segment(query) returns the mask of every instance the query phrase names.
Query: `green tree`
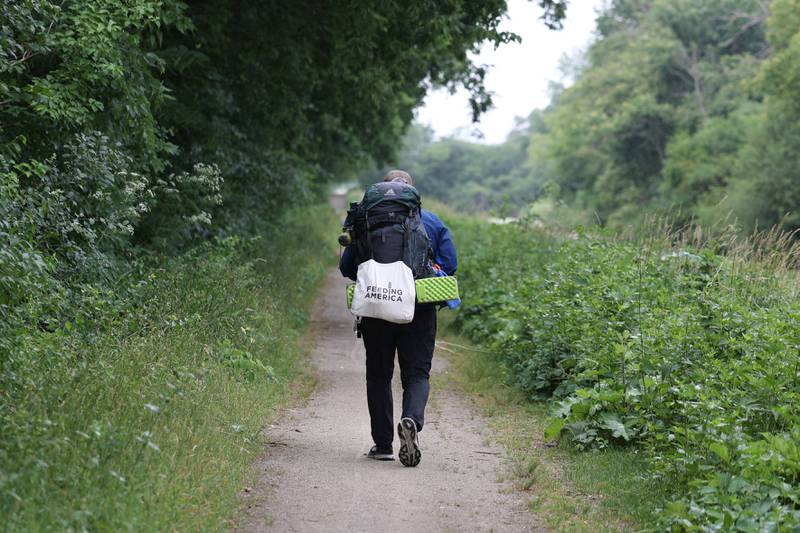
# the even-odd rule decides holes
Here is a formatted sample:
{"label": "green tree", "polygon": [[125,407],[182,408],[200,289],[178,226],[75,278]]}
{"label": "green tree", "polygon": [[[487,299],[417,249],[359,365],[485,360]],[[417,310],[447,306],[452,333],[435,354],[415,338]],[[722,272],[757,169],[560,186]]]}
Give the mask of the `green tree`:
{"label": "green tree", "polygon": [[761,3],[749,0],[667,1],[616,0],[598,17],[598,38],[586,53],[586,64],[574,85],[558,95],[544,115],[545,133],[535,133],[527,166],[541,169],[557,185],[563,198],[580,209],[591,210],[603,221],[615,225],[625,224],[651,210],[680,210],[678,218],[692,218],[705,208],[707,202],[718,201],[732,176],[737,153],[748,138],[747,129],[760,99],[751,82],[767,49],[763,25],[766,14]]}
{"label": "green tree", "polygon": [[[415,185],[425,197],[431,197],[467,212],[498,210],[514,213],[537,198],[540,183],[529,175],[524,164],[528,148],[529,138],[527,128],[514,132],[504,143],[497,145],[486,145],[448,138],[434,143],[430,129],[414,124],[407,132],[402,147],[392,165],[408,170],[415,179]],[[360,174],[359,181],[365,185],[378,179],[388,170],[388,166],[374,166]]]}
{"label": "green tree", "polygon": [[758,87],[765,94],[764,111],[740,154],[741,168],[731,185],[729,205],[745,227],[767,227],[777,224],[788,230],[800,229],[800,212],[796,209],[800,202],[800,3],[796,0],[776,0],[773,4],[769,24],[769,43],[773,49],[772,56],[765,61],[757,79]]}
{"label": "green tree", "polygon": [[[47,313],[36,303],[69,294],[76,306],[82,294],[112,293],[138,265],[133,259],[147,253],[175,254],[196,242],[197,237],[255,233],[278,218],[286,206],[310,200],[328,179],[351,171],[355,163],[369,157],[384,161],[393,155],[417,105],[430,85],[467,86],[476,115],[489,107],[491,99],[483,85],[484,67],[471,63],[468,53],[486,40],[498,45],[517,37],[497,29],[506,8],[505,0],[478,2],[458,0],[430,3],[350,0],[333,4],[313,0],[249,2],[198,0],[90,0],[84,1],[22,0],[0,3],[0,320],[0,346],[25,324],[60,322],[67,307],[53,304]],[[542,0],[546,24],[556,25],[564,15],[565,1]]]}

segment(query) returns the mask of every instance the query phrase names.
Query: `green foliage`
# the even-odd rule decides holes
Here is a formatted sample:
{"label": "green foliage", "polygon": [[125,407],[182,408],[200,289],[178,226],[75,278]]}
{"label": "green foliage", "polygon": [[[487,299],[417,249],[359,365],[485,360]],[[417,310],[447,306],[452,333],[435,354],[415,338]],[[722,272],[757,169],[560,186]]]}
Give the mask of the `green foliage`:
{"label": "green foliage", "polygon": [[[260,192],[246,181],[264,173],[252,169],[272,166],[271,161],[288,155],[301,158],[306,168],[335,174],[349,170],[351,165],[369,156],[384,161],[396,151],[397,142],[429,85],[465,86],[470,90],[474,112],[479,115],[490,104],[490,97],[483,87],[484,68],[471,63],[466,53],[485,39],[498,44],[512,40],[515,36],[496,30],[506,2],[501,0],[480,3],[452,0],[439,4],[353,1],[325,6],[305,1],[267,6],[226,2],[200,2],[193,5],[189,13],[198,31],[169,38],[165,56],[177,72],[167,78],[178,102],[170,108],[167,118],[180,144],[192,146],[185,158],[210,157],[241,187]],[[293,184],[289,181],[270,184],[274,189]]]}
{"label": "green foliage", "polygon": [[87,328],[99,315],[125,307],[124,300],[135,287],[136,266],[130,263],[137,231],[140,239],[155,222],[175,236],[209,225],[210,205],[219,202],[220,175],[213,166],[199,164],[191,174],[172,176],[164,172],[176,147],[166,140],[167,133],[155,116],[166,101],[168,91],[160,79],[165,65],[152,53],[165,26],[186,32],[191,25],[179,2],[144,1],[119,3],[100,0],[86,3],[4,2],[0,10],[0,173],[0,315],[0,365],[5,373],[28,355],[20,348],[28,340],[61,328],[67,323]]}
{"label": "green foliage", "polygon": [[[448,360],[448,372],[444,379],[464,389],[487,415],[493,438],[505,447],[514,477],[513,482],[518,488],[531,487],[529,508],[547,529],[560,531],[592,532],[645,530],[657,515],[657,507],[670,490],[664,480],[646,477],[648,466],[642,453],[633,448],[624,449],[618,447],[584,453],[577,451],[565,442],[556,447],[542,441],[543,430],[548,424],[547,406],[543,403],[526,401],[525,393],[507,384],[508,370],[497,353],[469,347],[469,342],[452,331],[450,320],[445,319],[437,342],[437,349],[443,349]],[[455,222],[456,216],[447,216],[447,223],[459,229],[463,221]]]}
{"label": "green foliage", "polygon": [[797,153],[800,148],[800,72],[800,20],[797,15],[800,4],[792,0],[778,0],[773,4],[769,24],[769,42],[774,51],[771,57],[765,61],[757,79],[757,85],[765,94],[764,111],[753,131],[750,142],[741,152],[742,172],[736,176],[731,185],[732,197],[731,207],[737,212],[742,212],[743,222],[749,226],[779,224],[788,229],[800,228],[800,217],[795,209],[800,196],[798,185],[798,170],[800,163]]}
{"label": "green foliage", "polygon": [[458,319],[461,329],[473,339],[482,341],[504,361],[511,383],[533,398],[550,399],[554,418],[546,431],[550,437],[562,434],[580,449],[635,445],[645,448],[656,473],[679,490],[661,512],[660,526],[683,530],[788,530],[800,525],[797,441],[800,431],[800,368],[798,327],[800,312],[794,266],[796,248],[782,249],[787,241],[768,237],[746,244],[734,240],[706,241],[676,235],[655,236],[634,241],[615,240],[580,231],[572,238],[559,238],[522,223],[511,226],[491,226],[474,223],[453,226],[461,249],[469,249],[460,267],[463,307]]}
{"label": "green foliage", "polygon": [[122,313],[110,312],[97,319],[95,332],[71,321],[56,330],[29,336],[24,350],[14,355],[0,382],[0,518],[6,530],[95,529],[163,530],[168,529],[208,530],[223,527],[235,506],[238,491],[250,475],[252,457],[262,449],[261,427],[290,392],[287,386],[300,369],[297,339],[304,328],[310,297],[334,255],[329,245],[333,216],[324,205],[289,213],[257,239],[231,239],[207,245],[141,273],[141,284],[127,301]]}
{"label": "green foliage", "polygon": [[[677,218],[685,220],[697,214],[697,206],[716,203],[732,175],[731,161],[748,138],[746,121],[729,119],[730,112],[753,105],[743,81],[754,76],[759,59],[766,48],[762,21],[765,16],[760,3],[748,0],[682,1],[659,1],[651,3],[617,0],[597,19],[600,36],[587,53],[588,65],[580,74],[576,84],[560,94],[544,117],[549,131],[543,146],[531,156],[552,168],[551,179],[558,183],[565,200],[595,211],[602,221],[618,226],[648,210],[678,207],[683,211]],[[723,127],[727,135],[718,136]]]}
{"label": "green foliage", "polygon": [[574,85],[559,95],[544,115],[548,132],[532,152],[532,166],[539,164],[549,171],[549,179],[559,184],[563,200],[581,209],[594,211],[602,222],[618,227],[653,212],[667,213],[679,223],[695,219],[708,224],[726,218],[731,211],[745,231],[778,224],[787,229],[797,229],[797,163],[791,154],[797,154],[797,82],[799,70],[793,43],[800,28],[796,1],[778,0],[771,5],[750,0],[693,0],[644,2],[620,0],[612,2],[598,19],[599,37],[587,52],[587,63]]}
{"label": "green foliage", "polygon": [[[8,347],[34,323],[48,331],[61,326],[73,313],[92,321],[92,308],[117,306],[136,281],[136,257],[182,252],[203,239],[258,233],[263,218],[277,220],[287,205],[306,204],[321,196],[325,183],[367,156],[387,159],[429,85],[468,86],[476,115],[491,102],[482,82],[485,70],[469,61],[468,52],[484,39],[499,44],[516,38],[497,29],[506,6],[505,0],[477,3],[460,0],[423,5],[386,2],[323,6],[310,2],[262,5],[218,1],[187,4],[179,0],[79,1],[24,0],[0,5],[0,200],[2,259],[0,266],[0,313],[4,321],[0,345]],[[555,25],[564,15],[564,2],[544,0],[546,23]]]}
{"label": "green foliage", "polygon": [[[407,132],[401,149],[395,160],[394,167],[404,168],[414,177],[415,185],[425,197],[444,202],[464,212],[493,211],[506,215],[515,214],[521,208],[534,201],[538,195],[542,184],[535,177],[528,175],[523,167],[529,143],[528,136],[520,132],[513,134],[505,144],[498,146],[490,146],[450,139],[432,143],[433,132],[429,128],[414,124]],[[360,174],[358,178],[363,185],[368,185],[380,179],[390,167],[374,167]]]}
{"label": "green foliage", "polygon": [[549,108],[531,114],[526,128],[518,128],[503,145],[491,147],[447,140],[403,152],[397,163],[415,171],[421,185],[438,198],[462,208],[501,210],[505,194],[512,212],[525,212],[524,205],[544,196],[616,229],[654,214],[669,216],[677,226],[695,220],[709,226],[725,219],[735,219],[744,232],[777,224],[788,231],[800,227],[798,178],[800,66],[798,5],[796,0],[779,0],[769,3],[752,0],[614,0],[597,16],[598,37],[575,63],[575,83],[566,89],[557,87]]}
{"label": "green foliage", "polygon": [[[217,529],[246,465],[260,424],[293,369],[291,343],[319,274],[321,222],[286,210],[316,202],[327,183],[366,157],[388,158],[429,85],[467,86],[477,116],[491,101],[483,85],[485,69],[472,63],[467,53],[485,39],[499,45],[516,37],[498,30],[506,0],[421,3],[351,1],[327,5],[309,1],[261,3],[164,0],[17,0],[0,2],[0,468],[0,522],[12,529]],[[541,0],[547,24],[555,25],[564,15],[565,1]]]}
{"label": "green foliage", "polygon": [[166,133],[155,119],[155,112],[165,101],[167,92],[159,78],[164,66],[152,50],[159,39],[162,28],[172,26],[186,32],[192,24],[183,14],[183,4],[177,1],[143,0],[122,3],[102,0],[88,2],[67,2],[59,5],[48,1],[5,2],[1,12],[3,52],[0,56],[0,94],[4,101],[0,134],[0,152],[5,156],[16,153],[25,161],[29,158],[46,159],[75,133],[99,130],[134,153],[140,169],[160,170],[165,167],[164,155],[174,151],[174,146],[165,140]]}

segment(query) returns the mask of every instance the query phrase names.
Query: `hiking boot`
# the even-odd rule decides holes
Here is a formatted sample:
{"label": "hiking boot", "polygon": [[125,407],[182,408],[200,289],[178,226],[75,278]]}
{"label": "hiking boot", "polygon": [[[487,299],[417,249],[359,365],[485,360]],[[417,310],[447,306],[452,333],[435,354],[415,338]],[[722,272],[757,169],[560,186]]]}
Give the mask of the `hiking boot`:
{"label": "hiking boot", "polygon": [[367,455],[368,458],[377,460],[386,461],[390,461],[394,460],[393,451],[391,446],[386,447],[382,446],[374,445],[370,450]]}
{"label": "hiking boot", "polygon": [[400,462],[405,466],[410,467],[414,467],[419,464],[421,457],[421,452],[416,424],[413,419],[407,417],[401,419],[397,429],[401,445],[399,453]]}

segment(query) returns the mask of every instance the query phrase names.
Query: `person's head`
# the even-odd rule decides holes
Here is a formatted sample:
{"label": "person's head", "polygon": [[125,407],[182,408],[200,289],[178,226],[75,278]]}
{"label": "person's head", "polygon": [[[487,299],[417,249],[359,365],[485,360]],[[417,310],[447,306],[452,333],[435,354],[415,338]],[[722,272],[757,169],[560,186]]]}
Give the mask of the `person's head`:
{"label": "person's head", "polygon": [[389,170],[383,178],[383,182],[400,182],[409,185],[413,186],[413,182],[412,178],[409,173],[402,170]]}

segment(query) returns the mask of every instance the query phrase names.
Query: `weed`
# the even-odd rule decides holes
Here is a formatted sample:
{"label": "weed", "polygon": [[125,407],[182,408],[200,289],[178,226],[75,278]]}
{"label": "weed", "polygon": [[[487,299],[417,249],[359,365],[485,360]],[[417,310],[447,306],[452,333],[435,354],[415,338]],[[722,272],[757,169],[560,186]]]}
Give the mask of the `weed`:
{"label": "weed", "polygon": [[552,403],[552,418],[545,431],[547,438],[565,437],[578,450],[612,450],[626,446],[641,452],[653,480],[674,490],[660,505],[659,528],[756,530],[800,525],[800,471],[794,458],[800,436],[798,361],[800,303],[797,299],[796,267],[799,248],[792,236],[768,231],[745,241],[730,235],[715,236],[696,227],[674,232],[647,231],[626,239],[579,231],[568,239],[522,223],[501,227],[457,219],[451,222],[463,259],[460,271],[463,305],[456,322],[464,334],[496,353],[507,383],[521,391],[528,400],[545,399]]}
{"label": "weed", "polygon": [[565,440],[559,445],[545,441],[542,431],[547,422],[547,410],[543,402],[531,402],[517,388],[507,385],[507,370],[495,354],[471,345],[454,331],[450,320],[443,320],[442,339],[437,339],[437,350],[444,348],[440,353],[449,359],[451,372],[446,373],[450,383],[469,393],[488,417],[494,438],[507,450],[509,462],[509,480],[517,490],[524,490],[529,500],[529,507],[550,529],[577,531],[608,531],[631,530],[653,521],[653,511],[659,497],[664,495],[663,485],[642,478],[648,467],[641,457],[631,451],[614,448],[588,454],[578,453]]}
{"label": "weed", "polygon": [[232,239],[200,247],[153,270],[139,290],[140,301],[125,315],[108,315],[90,332],[84,326],[38,334],[41,357],[28,357],[26,366],[17,367],[0,394],[0,522],[6,530],[70,529],[75,530],[219,530],[237,508],[237,493],[250,474],[251,461],[261,449],[261,427],[292,391],[300,367],[298,342],[313,293],[327,263],[335,257],[325,242],[333,242],[329,212],[317,207],[287,214],[279,225],[259,239]]}

